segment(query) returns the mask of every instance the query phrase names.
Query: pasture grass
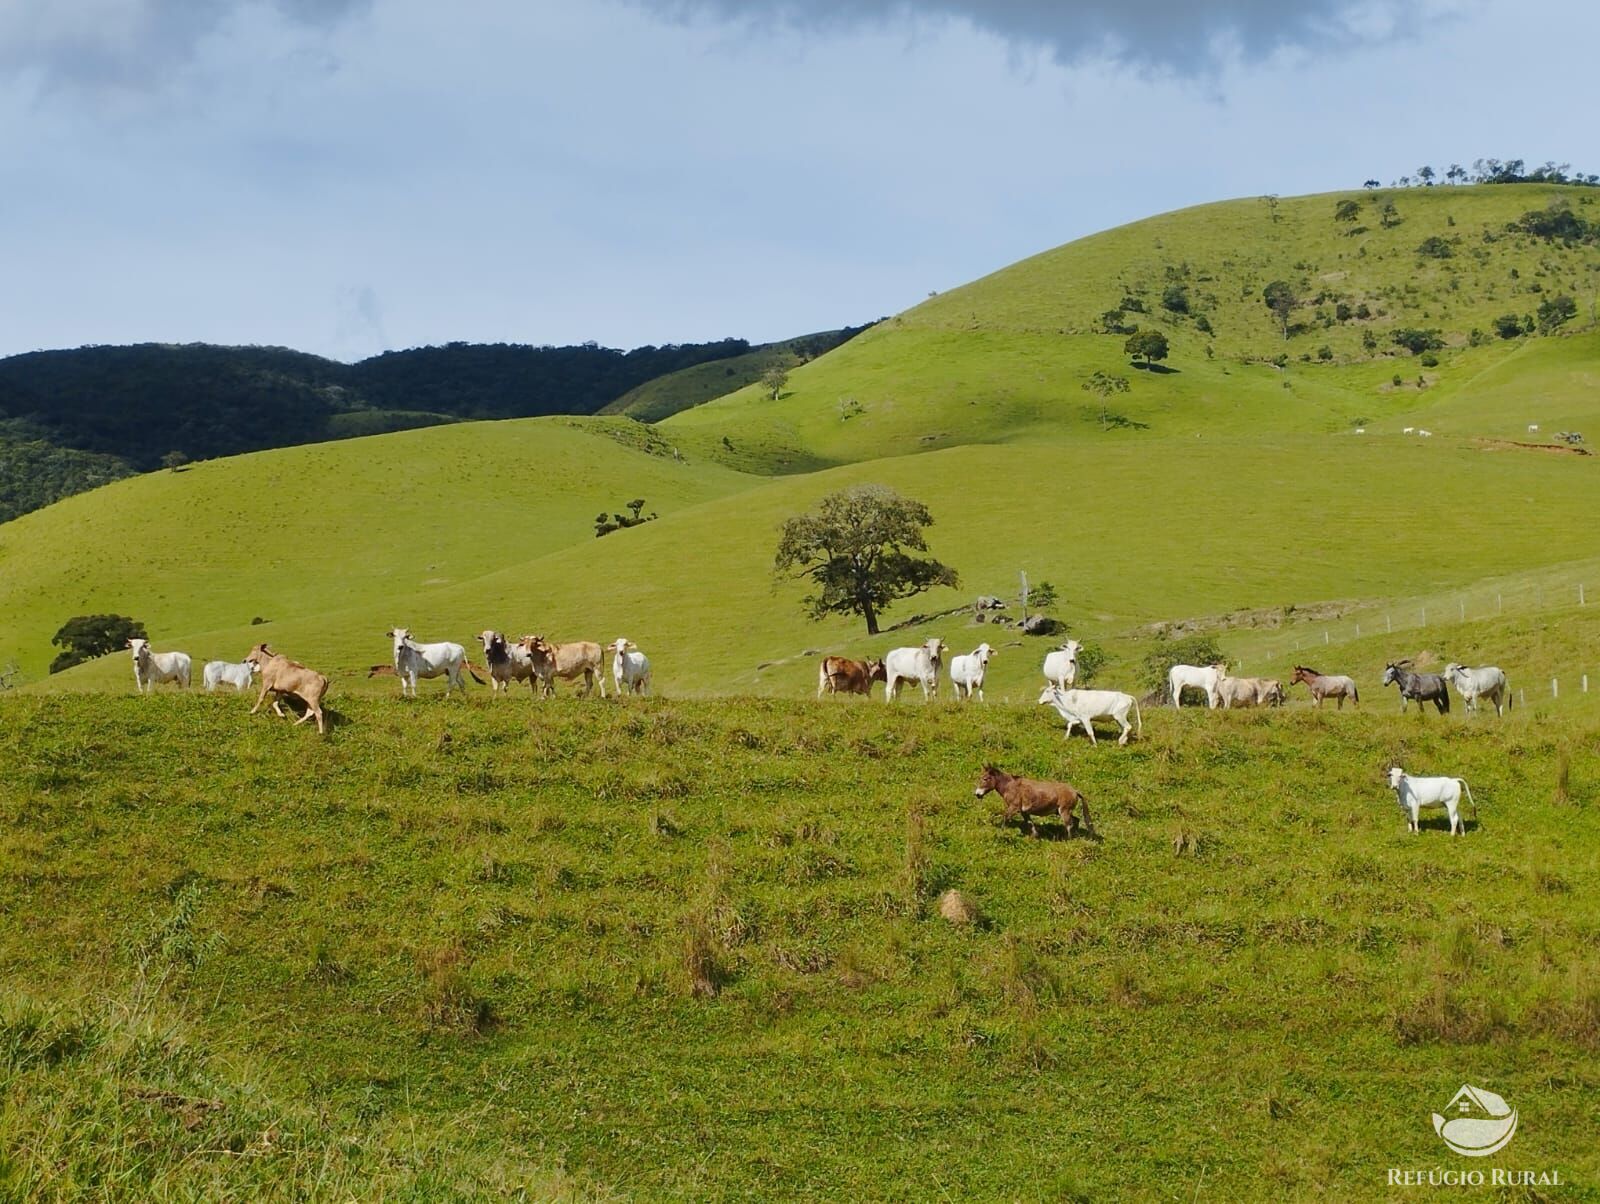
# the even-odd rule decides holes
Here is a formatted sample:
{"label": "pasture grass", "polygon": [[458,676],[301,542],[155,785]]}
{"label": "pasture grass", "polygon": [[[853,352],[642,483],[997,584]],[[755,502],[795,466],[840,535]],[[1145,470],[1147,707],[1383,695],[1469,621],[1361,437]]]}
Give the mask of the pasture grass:
{"label": "pasture grass", "polygon": [[[1153,711],[1132,745],[1065,743],[1041,708],[757,700],[500,703],[342,697],[328,738],[256,715],[238,697],[58,695],[0,699],[0,1079],[0,1176],[15,1198],[773,1198],[1387,1198],[1386,1169],[1446,1160],[1427,1119],[1467,1080],[1501,1092],[1523,1115],[1515,1143],[1494,1165],[1556,1168],[1584,1194],[1596,1190],[1594,1089],[1600,1069],[1600,749],[1591,724],[1564,714],[1496,723],[1418,722],[1389,713]],[[970,795],[984,762],[1073,781],[1092,801],[1094,838],[1032,838],[997,827],[998,803]],[[1436,814],[1412,837],[1380,774],[1395,759],[1414,771],[1465,775],[1480,805],[1457,840]],[[977,907],[978,923],[947,924],[937,901],[953,888]]]}

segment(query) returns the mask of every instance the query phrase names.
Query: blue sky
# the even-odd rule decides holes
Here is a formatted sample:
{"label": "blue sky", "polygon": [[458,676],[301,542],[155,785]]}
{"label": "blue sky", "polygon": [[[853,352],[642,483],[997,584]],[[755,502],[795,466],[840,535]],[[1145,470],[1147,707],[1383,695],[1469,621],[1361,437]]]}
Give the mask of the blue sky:
{"label": "blue sky", "polygon": [[0,352],[142,340],[282,344],[344,359],[445,340],[631,345],[742,336],[757,341],[873,319],[1069,239],[1157,212],[1226,197],[1327,191],[1490,155],[1600,170],[1593,120],[1600,94],[1590,59],[1600,40],[1600,4],[1558,0],[1536,7],[1493,0],[1224,0],[1082,0],[581,0],[71,0],[0,0]]}

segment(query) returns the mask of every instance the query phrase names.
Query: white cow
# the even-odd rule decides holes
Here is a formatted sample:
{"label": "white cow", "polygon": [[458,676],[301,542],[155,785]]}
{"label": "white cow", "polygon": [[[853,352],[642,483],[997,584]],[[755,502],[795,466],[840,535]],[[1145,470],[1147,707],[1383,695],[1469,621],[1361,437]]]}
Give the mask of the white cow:
{"label": "white cow", "polygon": [[224,684],[233,686],[237,692],[245,692],[251,688],[253,675],[258,671],[255,664],[247,661],[238,663],[222,661],[210,661],[203,667],[203,684],[206,691],[210,692]]}
{"label": "white cow", "polygon": [[1413,434],[1416,428],[1411,426],[1407,426],[1403,428],[1403,434]]}
{"label": "white cow", "polygon": [[1424,438],[1432,437],[1432,431],[1425,429],[1419,429],[1415,432],[1419,437]]}
{"label": "white cow", "polygon": [[501,632],[485,629],[478,637],[483,650],[490,677],[491,690],[495,693],[508,692],[511,685],[517,682],[527,681],[532,689],[535,683],[534,669],[528,653],[518,644],[508,642]]}
{"label": "white cow", "polygon": [[402,697],[416,697],[418,679],[446,676],[446,696],[453,688],[465,688],[462,674],[466,656],[464,646],[451,642],[417,644],[407,628],[397,627],[386,633],[393,641],[394,669],[401,682]]}
{"label": "white cow", "polygon": [[192,660],[189,655],[178,651],[157,653],[151,651],[148,640],[141,638],[129,638],[126,646],[131,650],[136,687],[139,693],[150,693],[157,684],[170,681],[185,689],[190,686]]}
{"label": "white cow", "polygon": [[938,637],[931,637],[920,646],[892,649],[884,659],[886,678],[885,702],[896,701],[903,681],[915,681],[921,686],[925,701],[937,694],[942,658],[948,646]]}
{"label": "white cow", "polygon": [[1413,777],[1397,766],[1389,769],[1389,781],[1401,808],[1409,813],[1409,830],[1414,834],[1419,833],[1419,811],[1422,806],[1442,805],[1447,809],[1452,835],[1464,833],[1464,826],[1459,816],[1459,802],[1463,788],[1476,813],[1476,804],[1469,787],[1463,779],[1452,777]]}
{"label": "white cow", "polygon": [[1078,667],[1077,656],[1083,645],[1078,641],[1069,639],[1059,649],[1048,652],[1043,663],[1043,673],[1048,682],[1064,689],[1074,684]]}
{"label": "white cow", "polygon": [[1528,433],[1538,433],[1540,429],[1539,423],[1529,423],[1527,429]]}
{"label": "white cow", "polygon": [[950,680],[958,700],[965,698],[970,700],[975,690],[980,702],[984,700],[983,687],[988,661],[998,653],[985,641],[977,647],[972,654],[954,656],[950,668]]}
{"label": "white cow", "polygon": [[649,658],[639,651],[635,642],[619,636],[612,644],[607,646],[605,650],[614,653],[612,667],[616,693],[619,697],[629,693],[645,695],[651,689],[651,668]]}
{"label": "white cow", "polygon": [[1039,697],[1038,703],[1052,705],[1067,722],[1063,739],[1069,738],[1074,726],[1082,724],[1093,745],[1097,743],[1092,721],[1102,717],[1111,718],[1120,725],[1119,745],[1125,745],[1134,727],[1128,723],[1128,714],[1132,712],[1138,725],[1138,735],[1142,738],[1142,720],[1136,699],[1132,695],[1116,691],[1071,689],[1065,690],[1053,685],[1046,687]]}
{"label": "white cow", "polygon": [[1442,675],[1455,686],[1468,711],[1479,710],[1478,699],[1486,699],[1495,705],[1497,716],[1503,715],[1503,707],[1508,710],[1512,700],[1506,676],[1502,670],[1494,666],[1487,666],[1474,668],[1452,663],[1445,666]]}
{"label": "white cow", "polygon": [[1202,690],[1206,695],[1208,708],[1215,709],[1219,704],[1218,686],[1221,679],[1226,675],[1227,667],[1224,662],[1203,667],[1183,664],[1172,666],[1167,677],[1173,706],[1181,706],[1181,693],[1183,688],[1190,687]]}

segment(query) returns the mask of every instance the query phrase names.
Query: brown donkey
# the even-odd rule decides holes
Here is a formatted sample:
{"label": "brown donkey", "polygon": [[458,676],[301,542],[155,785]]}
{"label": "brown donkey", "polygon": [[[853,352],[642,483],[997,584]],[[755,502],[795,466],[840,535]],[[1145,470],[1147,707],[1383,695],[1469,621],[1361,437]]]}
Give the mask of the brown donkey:
{"label": "brown donkey", "polygon": [[1067,783],[1012,776],[992,765],[985,765],[974,792],[975,796],[981,798],[991,791],[999,793],[1006,804],[1002,824],[1009,824],[1014,818],[1023,817],[1030,832],[1037,832],[1030,817],[1058,813],[1069,837],[1079,825],[1074,815],[1075,807],[1081,809],[1083,827],[1092,832],[1092,823],[1086,798],[1076,789]]}

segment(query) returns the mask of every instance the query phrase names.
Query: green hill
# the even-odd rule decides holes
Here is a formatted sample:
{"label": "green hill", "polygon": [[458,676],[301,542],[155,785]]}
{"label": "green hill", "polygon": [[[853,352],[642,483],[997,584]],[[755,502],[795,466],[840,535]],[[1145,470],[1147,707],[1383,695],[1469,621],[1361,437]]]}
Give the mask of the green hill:
{"label": "green hill", "polygon": [[[1329,433],[1419,410],[1444,412],[1461,399],[1471,414],[1478,378],[1525,357],[1591,366],[1599,359],[1593,302],[1600,276],[1594,229],[1572,245],[1510,228],[1553,204],[1583,215],[1596,213],[1594,189],[1537,184],[1333,194],[1281,200],[1273,209],[1259,200],[1230,201],[1152,218],[1074,242],[922,303],[792,374],[785,396],[773,403],[749,388],[667,419],[665,426],[739,439],[775,438],[835,462],[1022,437],[1100,438],[1102,405],[1081,386],[1097,371],[1125,377],[1131,386],[1105,407],[1126,420],[1148,424],[1140,438],[1261,430]],[[1172,349],[1160,372],[1134,369],[1123,349],[1126,335],[1104,333],[1106,312],[1121,309],[1121,323],[1166,334]],[[1568,295],[1580,311],[1549,336],[1498,337],[1494,321],[1505,314],[1536,319],[1541,303]],[[1289,338],[1262,299],[1266,284],[1289,282],[1299,299],[1288,318]],[[1403,330],[1437,332],[1431,367],[1393,340]],[[1561,384],[1561,405],[1583,405],[1584,390]],[[1398,223],[1385,229],[1378,216],[1386,200],[1397,206]],[[1354,223],[1333,216],[1347,200],[1362,206]],[[1185,313],[1162,306],[1168,289],[1181,290]],[[1435,238],[1450,254],[1441,259],[1418,251]],[[1540,420],[1525,402],[1514,409],[1524,422]]]}
{"label": "green hill", "polygon": [[863,326],[823,332],[755,347],[744,353],[689,367],[649,380],[601,408],[600,413],[626,416],[645,422],[655,422],[758,381],[768,370],[775,367],[786,372],[841,345],[870,327]]}

